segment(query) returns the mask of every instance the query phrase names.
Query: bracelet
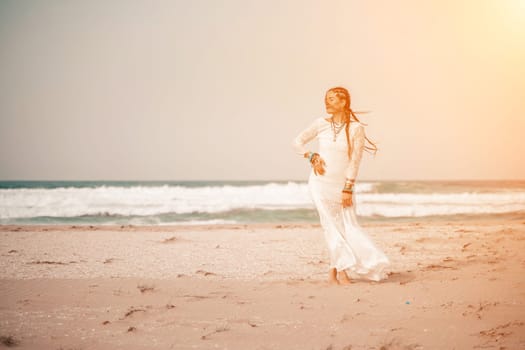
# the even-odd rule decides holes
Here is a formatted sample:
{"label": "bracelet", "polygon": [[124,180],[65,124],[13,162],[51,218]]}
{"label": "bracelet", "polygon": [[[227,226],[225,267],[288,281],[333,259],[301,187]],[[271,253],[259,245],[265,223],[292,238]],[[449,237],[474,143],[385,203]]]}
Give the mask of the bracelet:
{"label": "bracelet", "polygon": [[313,156],[317,154],[318,153],[310,152],[310,154],[308,158],[310,163],[312,162],[312,160]]}
{"label": "bracelet", "polygon": [[352,194],[354,192],[350,190],[342,190],[343,193],[348,193]]}
{"label": "bracelet", "polygon": [[353,192],[353,184],[345,184],[344,189],[343,187],[343,192],[351,192],[349,193]]}

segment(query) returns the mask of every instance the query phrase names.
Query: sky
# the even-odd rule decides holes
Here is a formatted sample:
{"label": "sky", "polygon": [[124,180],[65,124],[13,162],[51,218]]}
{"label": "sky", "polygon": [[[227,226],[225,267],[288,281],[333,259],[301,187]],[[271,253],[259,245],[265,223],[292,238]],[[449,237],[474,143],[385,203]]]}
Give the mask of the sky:
{"label": "sky", "polygon": [[[397,1],[317,0],[242,0],[142,1],[126,0],[60,1],[0,0],[0,180],[307,180],[310,170],[307,160],[295,154],[290,142],[317,117],[327,117],[323,98],[329,87],[344,86],[351,92],[353,110],[370,112],[361,116],[368,137],[378,145],[377,155],[363,154],[357,180],[460,180],[525,179],[525,135],[525,0],[401,0]],[[319,147],[315,141],[307,145],[314,151]]]}

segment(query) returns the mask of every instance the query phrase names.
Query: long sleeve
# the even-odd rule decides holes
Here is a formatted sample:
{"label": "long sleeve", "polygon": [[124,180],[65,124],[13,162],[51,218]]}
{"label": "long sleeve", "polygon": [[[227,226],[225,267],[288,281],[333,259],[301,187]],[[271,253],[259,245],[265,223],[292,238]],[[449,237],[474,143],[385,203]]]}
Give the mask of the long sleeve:
{"label": "long sleeve", "polygon": [[351,179],[356,179],[358,172],[360,163],[364,149],[365,141],[365,131],[363,125],[358,125],[355,130],[354,134],[352,138],[352,152],[350,161],[345,173],[346,178]]}
{"label": "long sleeve", "polygon": [[293,139],[292,143],[292,147],[297,155],[304,156],[304,153],[309,152],[305,145],[316,137],[318,133],[319,129],[318,119],[315,119],[307,128],[302,131]]}

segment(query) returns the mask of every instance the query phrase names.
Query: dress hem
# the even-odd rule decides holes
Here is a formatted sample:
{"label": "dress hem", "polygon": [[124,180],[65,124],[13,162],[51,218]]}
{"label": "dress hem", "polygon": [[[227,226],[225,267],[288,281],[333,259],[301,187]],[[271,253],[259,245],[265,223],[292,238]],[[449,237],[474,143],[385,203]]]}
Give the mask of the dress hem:
{"label": "dress hem", "polygon": [[385,270],[390,264],[383,263],[375,266],[371,269],[363,268],[362,266],[354,265],[349,266],[341,268],[335,267],[337,271],[348,271],[351,275],[358,276],[358,278],[363,279],[376,281],[380,281],[388,279],[388,274]]}

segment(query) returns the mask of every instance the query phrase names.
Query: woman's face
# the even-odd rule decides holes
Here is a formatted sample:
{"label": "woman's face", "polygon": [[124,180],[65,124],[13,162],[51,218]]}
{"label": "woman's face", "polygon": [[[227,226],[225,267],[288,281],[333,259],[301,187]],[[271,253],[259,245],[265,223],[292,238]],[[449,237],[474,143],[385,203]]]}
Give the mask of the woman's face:
{"label": "woman's face", "polygon": [[344,110],[345,103],[345,99],[340,99],[334,92],[330,91],[326,94],[325,98],[325,102],[326,108],[327,113],[333,113],[340,112]]}

